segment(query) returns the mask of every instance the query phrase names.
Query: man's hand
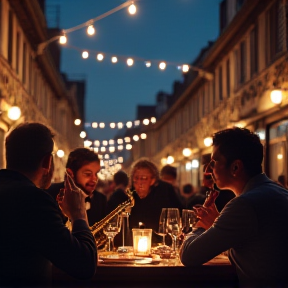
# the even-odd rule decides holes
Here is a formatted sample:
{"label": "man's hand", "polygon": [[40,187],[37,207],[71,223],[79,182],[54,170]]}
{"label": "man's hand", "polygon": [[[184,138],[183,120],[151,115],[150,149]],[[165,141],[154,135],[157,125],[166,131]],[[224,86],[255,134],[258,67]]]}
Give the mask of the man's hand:
{"label": "man's hand", "polygon": [[196,223],[194,227],[201,227],[207,230],[208,229],[211,227],[215,220],[219,215],[219,213],[217,209],[215,204],[213,202],[213,204],[207,207],[201,206],[195,207],[194,205],[193,210],[194,210],[196,214],[198,219],[199,219],[197,223]]}

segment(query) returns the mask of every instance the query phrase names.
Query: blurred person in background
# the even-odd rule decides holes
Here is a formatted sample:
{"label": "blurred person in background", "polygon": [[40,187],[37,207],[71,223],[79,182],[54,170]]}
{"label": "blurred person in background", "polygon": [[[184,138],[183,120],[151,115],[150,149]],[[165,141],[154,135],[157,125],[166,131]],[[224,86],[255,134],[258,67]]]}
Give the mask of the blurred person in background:
{"label": "blurred person in background", "polygon": [[278,178],[278,183],[284,187],[286,189],[288,189],[288,184],[287,183],[286,176],[282,174],[283,175],[279,175]]}
{"label": "blurred person in background", "polygon": [[205,200],[205,196],[202,194],[201,194],[195,190],[192,184],[188,183],[184,185],[183,186],[181,193],[182,202],[184,209],[192,209],[194,205],[201,205],[203,204]]}

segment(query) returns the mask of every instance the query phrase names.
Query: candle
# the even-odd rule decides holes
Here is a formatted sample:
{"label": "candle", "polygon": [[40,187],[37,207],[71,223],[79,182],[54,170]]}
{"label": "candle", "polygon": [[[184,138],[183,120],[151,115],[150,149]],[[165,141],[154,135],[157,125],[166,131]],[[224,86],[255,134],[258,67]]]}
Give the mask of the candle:
{"label": "candle", "polygon": [[144,256],[148,256],[150,253],[151,247],[151,243],[152,229],[132,229],[133,235],[133,245],[134,255]]}
{"label": "candle", "polygon": [[148,248],[148,237],[146,236],[140,236],[138,242],[138,246],[137,248],[138,252],[147,252]]}

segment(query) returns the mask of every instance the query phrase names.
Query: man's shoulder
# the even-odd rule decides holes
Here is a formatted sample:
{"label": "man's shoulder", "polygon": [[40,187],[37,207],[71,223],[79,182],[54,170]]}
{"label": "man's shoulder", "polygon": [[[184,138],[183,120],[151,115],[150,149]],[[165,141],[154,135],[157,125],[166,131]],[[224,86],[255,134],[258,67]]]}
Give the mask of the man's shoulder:
{"label": "man's shoulder", "polygon": [[106,200],[107,200],[107,197],[102,193],[96,190],[95,189],[93,193],[94,197],[95,197],[99,199]]}
{"label": "man's shoulder", "polygon": [[64,181],[62,182],[56,183],[52,183],[50,187],[46,190],[55,200],[57,196],[60,190],[60,189],[64,188]]}

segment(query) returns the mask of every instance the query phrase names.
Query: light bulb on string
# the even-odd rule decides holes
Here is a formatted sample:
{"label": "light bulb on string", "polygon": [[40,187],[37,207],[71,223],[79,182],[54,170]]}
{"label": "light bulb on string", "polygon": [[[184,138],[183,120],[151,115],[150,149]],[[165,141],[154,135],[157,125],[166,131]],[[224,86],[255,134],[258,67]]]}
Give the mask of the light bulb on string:
{"label": "light bulb on string", "polygon": [[154,123],[152,124],[156,123],[156,118],[155,117],[151,117],[150,121],[152,122],[150,123]]}
{"label": "light bulb on string", "polygon": [[109,140],[109,145],[114,145],[115,141],[112,139]]}
{"label": "light bulb on string", "polygon": [[144,125],[149,125],[149,119],[144,119],[143,122]]}
{"label": "light bulb on string", "polygon": [[85,131],[81,131],[80,136],[80,137],[84,139],[86,136],[86,132]]}
{"label": "light bulb on string", "polygon": [[78,126],[81,124],[81,120],[79,119],[75,119],[74,122],[75,125]]}
{"label": "light bulb on string", "polygon": [[100,146],[100,141],[99,140],[95,140],[94,143],[95,146],[98,147]]}
{"label": "light bulb on string", "polygon": [[122,129],[123,128],[123,124],[124,123],[120,122],[117,124],[118,128],[118,129]]}
{"label": "light bulb on string", "polygon": [[83,59],[87,59],[89,56],[89,55],[88,51],[83,51],[82,53],[82,57]]}
{"label": "light bulb on string", "polygon": [[126,124],[127,128],[131,128],[133,125],[132,121],[128,121]]}
{"label": "light bulb on string", "polygon": [[132,15],[134,15],[136,13],[137,9],[134,3],[132,1],[132,3],[128,8],[129,13]]}
{"label": "light bulb on string", "polygon": [[145,65],[147,68],[151,67],[151,62],[150,61],[146,61],[145,64]]}
{"label": "light bulb on string", "polygon": [[113,56],[111,59],[112,64],[113,63],[117,63],[118,59],[116,56]]}
{"label": "light bulb on string", "polygon": [[102,146],[107,146],[108,145],[108,141],[107,140],[103,140],[102,144],[104,145]]}
{"label": "light bulb on string", "polygon": [[138,141],[139,140],[139,136],[138,135],[134,135],[133,138],[134,141]]}
{"label": "light bulb on string", "polygon": [[63,45],[67,43],[67,36],[64,34],[60,36],[59,41],[60,44]]}
{"label": "light bulb on string", "polygon": [[96,57],[98,61],[102,61],[104,59],[104,55],[102,53],[98,53]]}
{"label": "light bulb on string", "polygon": [[117,139],[117,143],[119,144],[123,144],[123,139]]}
{"label": "light bulb on string", "polygon": [[127,64],[128,66],[132,66],[134,64],[134,60],[132,58],[128,58],[127,60]]}
{"label": "light bulb on string", "polygon": [[126,144],[126,150],[131,150],[132,149],[132,145],[130,144]]}
{"label": "light bulb on string", "polygon": [[127,144],[128,143],[131,141],[130,137],[125,137],[124,140]]}
{"label": "light bulb on string", "polygon": [[15,121],[19,119],[21,115],[21,109],[17,106],[11,106],[13,107],[9,108],[8,113],[8,118]]}
{"label": "light bulb on string", "polygon": [[147,134],[145,133],[141,133],[140,137],[142,138],[140,139],[146,139],[147,138]]}
{"label": "light bulb on string", "polygon": [[88,26],[87,29],[87,34],[91,36],[95,34],[96,31],[93,25],[92,24]]}
{"label": "light bulb on string", "polygon": [[103,122],[99,123],[99,128],[103,128],[101,129],[105,128],[105,124],[106,123]]}
{"label": "light bulb on string", "polygon": [[96,122],[92,122],[92,128],[97,128],[98,127],[98,123]]}
{"label": "light bulb on string", "polygon": [[159,63],[159,67],[161,70],[165,70],[166,66],[166,63],[165,62],[161,62]]}
{"label": "light bulb on string", "polygon": [[110,122],[110,128],[114,129],[116,126],[116,124],[112,122],[111,124]]}
{"label": "light bulb on string", "polygon": [[186,73],[189,71],[189,65],[185,64],[183,65],[182,66],[182,70],[185,74]]}

